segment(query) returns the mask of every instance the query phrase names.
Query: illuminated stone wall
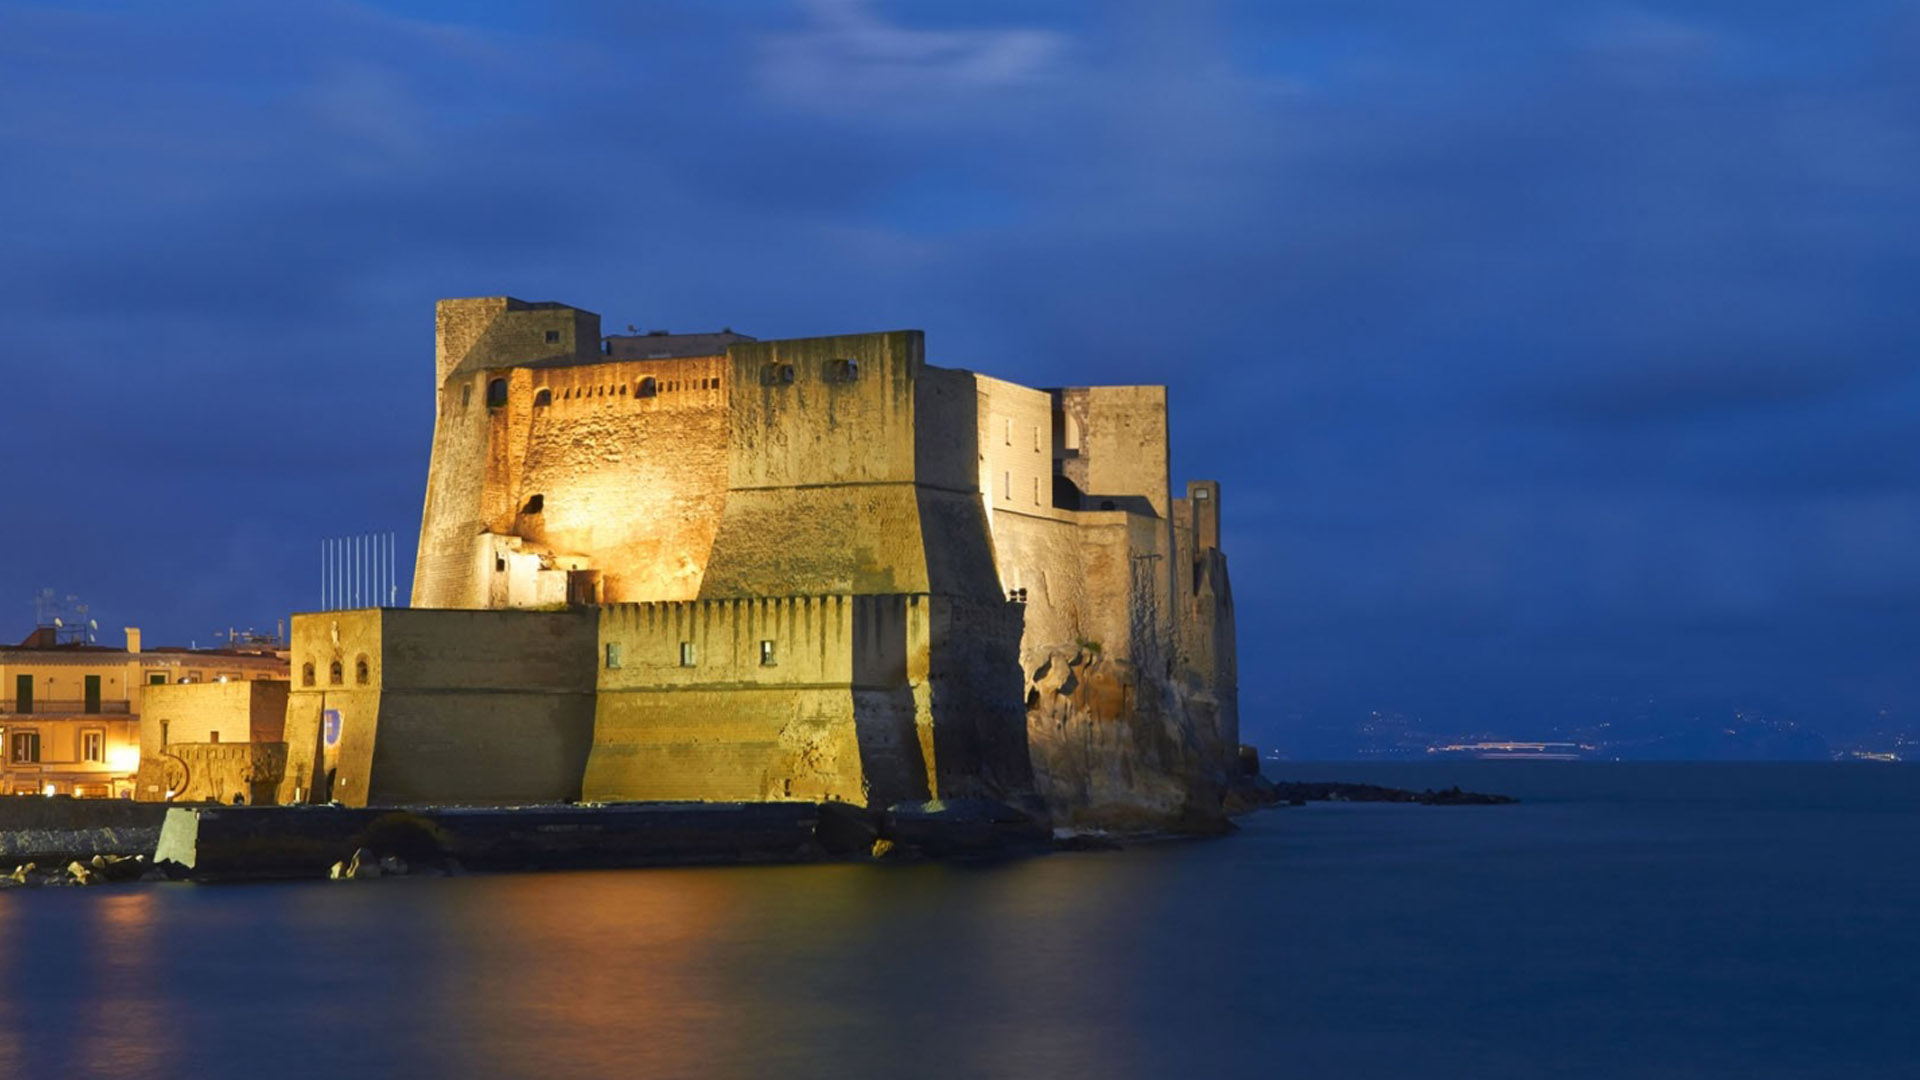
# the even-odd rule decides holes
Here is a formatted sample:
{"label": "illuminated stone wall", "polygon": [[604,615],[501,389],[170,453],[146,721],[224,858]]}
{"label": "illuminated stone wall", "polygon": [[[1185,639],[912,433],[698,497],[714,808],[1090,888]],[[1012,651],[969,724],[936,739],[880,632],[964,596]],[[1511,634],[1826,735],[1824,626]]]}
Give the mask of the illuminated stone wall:
{"label": "illuminated stone wall", "polygon": [[[284,802],[337,800],[349,805],[438,804],[496,805],[576,800],[592,736],[594,619],[586,609],[554,612],[369,609],[294,616],[292,642],[296,675],[287,708],[288,767],[279,798]],[[340,736],[331,744],[325,739],[324,716],[329,709],[340,714]],[[316,665],[316,684],[307,686],[302,676],[308,663]],[[359,659],[368,660],[366,683],[359,682]],[[332,681],[332,664],[341,663],[341,681]]]}

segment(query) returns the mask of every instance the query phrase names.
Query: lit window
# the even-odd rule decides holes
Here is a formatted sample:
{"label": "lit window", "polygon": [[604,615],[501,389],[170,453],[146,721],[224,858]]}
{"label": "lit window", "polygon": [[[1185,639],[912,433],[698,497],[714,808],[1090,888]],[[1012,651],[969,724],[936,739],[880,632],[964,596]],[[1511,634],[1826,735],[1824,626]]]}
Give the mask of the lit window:
{"label": "lit window", "polygon": [[776,666],[777,660],[775,642],[771,640],[762,640],[759,644],[760,666]]}
{"label": "lit window", "polygon": [[697,657],[695,644],[690,641],[680,642],[679,653],[680,666],[687,667],[692,667],[696,665]]}
{"label": "lit window", "polygon": [[12,763],[37,763],[40,759],[40,737],[38,731],[14,732],[10,746]]}
{"label": "lit window", "polygon": [[605,647],[605,668],[610,669],[619,669],[621,665],[621,644],[616,642],[608,642]]}
{"label": "lit window", "polygon": [[82,732],[82,757],[86,762],[105,763],[105,732],[98,730],[89,730]]}

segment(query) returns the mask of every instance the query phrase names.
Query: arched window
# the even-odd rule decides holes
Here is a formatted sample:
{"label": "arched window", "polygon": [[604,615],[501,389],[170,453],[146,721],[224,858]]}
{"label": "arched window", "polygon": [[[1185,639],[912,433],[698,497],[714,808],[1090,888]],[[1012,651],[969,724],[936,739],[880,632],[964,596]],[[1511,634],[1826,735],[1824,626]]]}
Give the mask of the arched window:
{"label": "arched window", "polygon": [[658,392],[658,386],[655,377],[645,377],[640,380],[635,391],[635,397],[655,397]]}
{"label": "arched window", "polygon": [[302,670],[302,685],[310,687],[315,685],[315,665],[311,662],[303,663]]}
{"label": "arched window", "polygon": [[357,685],[367,685],[370,680],[370,668],[368,659],[364,654],[357,658],[355,667],[356,681]]}
{"label": "arched window", "polygon": [[552,396],[551,389],[543,388],[536,393],[533,404],[535,408],[547,407],[551,404]]}
{"label": "arched window", "polygon": [[343,681],[343,669],[340,661],[336,660],[330,664],[330,685],[340,685]]}
{"label": "arched window", "polygon": [[495,378],[489,381],[487,388],[486,403],[490,409],[506,406],[508,394],[506,378]]}

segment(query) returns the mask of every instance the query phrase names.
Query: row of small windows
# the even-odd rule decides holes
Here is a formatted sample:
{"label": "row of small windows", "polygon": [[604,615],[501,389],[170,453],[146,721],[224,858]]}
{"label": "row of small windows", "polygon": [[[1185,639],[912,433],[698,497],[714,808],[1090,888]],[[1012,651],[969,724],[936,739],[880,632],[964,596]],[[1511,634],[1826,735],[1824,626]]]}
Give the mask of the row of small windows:
{"label": "row of small windows", "polygon": [[[857,381],[859,374],[858,361],[848,358],[826,360],[821,372],[822,381],[833,383],[848,383]],[[796,381],[796,370],[793,364],[787,363],[768,364],[762,371],[761,379],[762,385],[790,385]]]}
{"label": "row of small windows", "polygon": [[[359,685],[366,685],[370,683],[370,665],[366,656],[362,655],[355,660],[355,682]],[[329,685],[343,685],[343,666],[341,661],[333,660],[329,667]],[[302,665],[301,678],[302,685],[309,687],[316,685],[316,671],[314,663],[307,662]]]}
{"label": "row of small windows", "polygon": [[[678,658],[680,667],[696,667],[698,663],[698,649],[693,641],[684,641],[679,643]],[[774,640],[764,639],[759,642],[759,662],[762,667],[777,666],[777,646]],[[605,646],[605,665],[608,670],[622,668],[622,644],[617,642],[608,642]]]}

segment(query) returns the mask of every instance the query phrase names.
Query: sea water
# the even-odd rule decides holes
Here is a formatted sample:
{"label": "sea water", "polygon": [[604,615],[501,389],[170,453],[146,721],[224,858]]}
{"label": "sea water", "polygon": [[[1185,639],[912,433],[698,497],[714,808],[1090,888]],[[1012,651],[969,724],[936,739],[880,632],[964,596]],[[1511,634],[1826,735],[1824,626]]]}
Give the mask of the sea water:
{"label": "sea water", "polygon": [[1920,768],[1899,766],[1591,765],[1524,762],[1404,766],[1273,766],[1274,776],[1503,791],[1527,801],[1497,808],[1328,803],[1256,813],[1233,838],[997,863],[646,870],[245,886],[144,885],[0,892],[0,1077],[1201,1077],[1920,1077]]}

